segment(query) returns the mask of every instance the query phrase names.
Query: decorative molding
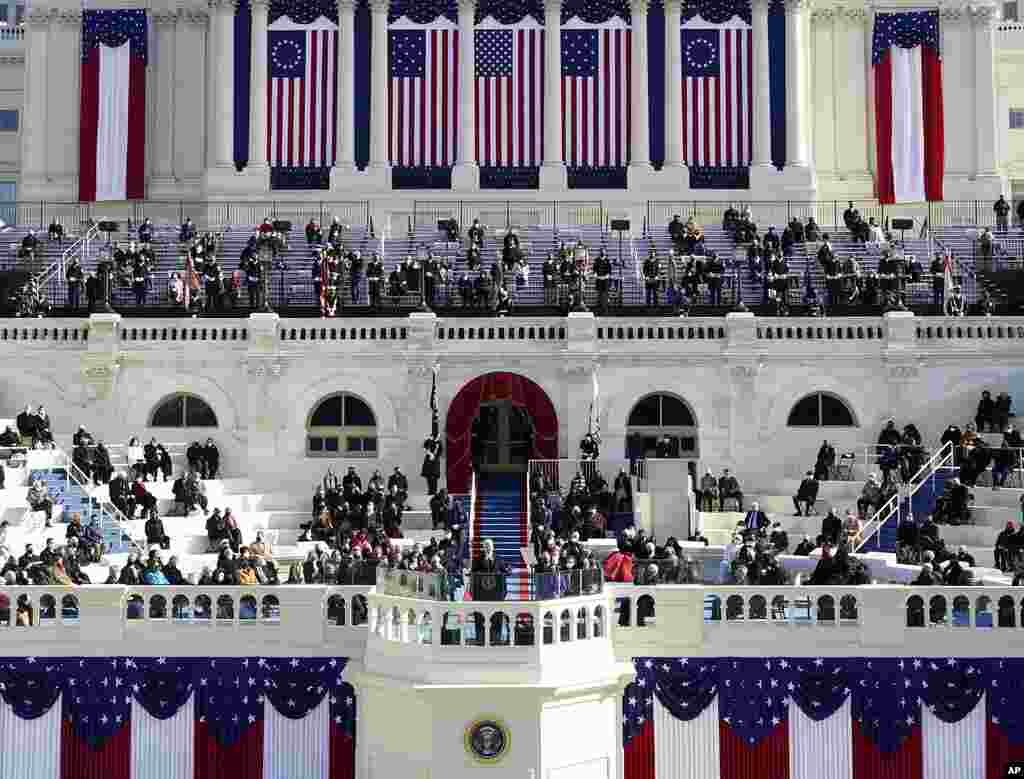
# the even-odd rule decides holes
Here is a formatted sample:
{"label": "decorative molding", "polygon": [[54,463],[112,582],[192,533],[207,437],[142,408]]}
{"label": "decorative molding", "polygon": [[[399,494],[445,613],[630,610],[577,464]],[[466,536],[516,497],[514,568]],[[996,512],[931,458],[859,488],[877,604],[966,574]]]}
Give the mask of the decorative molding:
{"label": "decorative molding", "polygon": [[419,380],[430,378],[432,374],[433,364],[419,363],[412,363],[407,366],[407,374],[410,379]]}
{"label": "decorative molding", "polygon": [[[250,7],[255,10],[257,8],[263,9],[269,12],[269,8],[271,4],[272,0],[250,0]],[[339,2],[339,9],[341,6],[341,2]]]}
{"label": "decorative molding", "polygon": [[339,17],[339,20],[342,15],[353,15],[357,6],[357,0],[337,0],[337,6]]}
{"label": "decorative molding", "polygon": [[287,372],[287,364],[281,360],[273,359],[249,359],[247,365],[247,372],[250,377],[259,378],[270,377],[279,378]]}
{"label": "decorative molding", "polygon": [[29,10],[25,18],[25,23],[29,28],[40,29],[46,28],[50,24],[51,20],[55,15],[55,12],[51,12],[46,6],[34,7]]}
{"label": "decorative molding", "polygon": [[381,14],[387,14],[390,9],[390,0],[368,0],[369,7],[374,15]]}
{"label": "decorative molding", "polygon": [[572,379],[589,378],[592,374],[596,366],[595,362],[588,360],[581,362],[568,362],[563,364],[562,369],[562,374],[565,379]]}
{"label": "decorative molding", "polygon": [[786,14],[795,14],[813,10],[813,5],[812,0],[783,0],[783,2]]}
{"label": "decorative molding", "polygon": [[939,16],[942,21],[949,22],[959,21],[965,18],[967,9],[964,5],[957,4],[943,6],[939,8]]}
{"label": "decorative molding", "polygon": [[828,23],[841,18],[842,13],[841,9],[831,6],[826,7],[816,7],[811,10],[811,21],[817,23]]}
{"label": "decorative molding", "polygon": [[993,6],[969,6],[966,10],[973,24],[979,27],[991,26],[998,20],[999,14],[998,10]]}
{"label": "decorative molding", "polygon": [[178,9],[178,19],[184,24],[204,27],[208,25],[210,17],[208,9],[200,6],[184,6]]}
{"label": "decorative molding", "polygon": [[238,6],[238,0],[208,0],[208,5],[211,10],[216,11],[234,13]]}
{"label": "decorative molding", "polygon": [[24,66],[26,60],[24,54],[12,54],[8,55],[0,55],[0,66],[14,66],[19,65]]}
{"label": "decorative molding", "polygon": [[80,26],[82,19],[82,12],[78,9],[61,9],[55,13],[57,23],[66,27],[75,27]]}
{"label": "decorative molding", "polygon": [[919,369],[917,365],[890,365],[888,368],[888,375],[889,379],[903,380],[914,379],[918,378],[919,374]]}
{"label": "decorative molding", "polygon": [[751,381],[757,377],[760,369],[758,365],[754,364],[750,364],[742,365],[738,364],[731,367],[731,374],[734,380]]}

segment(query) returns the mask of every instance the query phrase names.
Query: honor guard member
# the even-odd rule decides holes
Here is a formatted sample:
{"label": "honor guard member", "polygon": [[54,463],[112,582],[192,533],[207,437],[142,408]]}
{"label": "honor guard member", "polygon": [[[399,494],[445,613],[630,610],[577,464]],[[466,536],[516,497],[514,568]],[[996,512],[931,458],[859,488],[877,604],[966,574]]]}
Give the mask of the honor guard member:
{"label": "honor guard member", "polygon": [[475,245],[482,248],[484,241],[484,236],[485,232],[478,219],[474,219],[470,227],[467,232],[467,235],[471,246]]}
{"label": "honor guard member", "polygon": [[431,435],[425,439],[423,444],[424,458],[421,470],[421,474],[427,483],[427,493],[432,496],[436,493],[440,476],[440,459],[443,452],[443,447],[439,435]]}
{"label": "honor guard member", "polygon": [[658,306],[658,289],[660,282],[660,267],[653,248],[643,264],[642,269],[645,285],[645,305],[650,306]]}
{"label": "honor guard member", "polygon": [[542,276],[545,305],[557,305],[557,293],[559,269],[552,253],[548,252],[542,267]]}
{"label": "honor guard member", "polygon": [[360,251],[356,250],[349,255],[348,259],[348,263],[350,279],[351,301],[354,306],[359,303],[359,292],[364,271],[364,262]]}
{"label": "honor guard member", "polygon": [[381,303],[381,291],[384,280],[384,268],[380,256],[375,252],[367,266],[367,278],[369,294],[369,303],[372,308],[379,308]]}
{"label": "honor guard member", "polygon": [[595,287],[596,287],[598,302],[598,312],[605,313],[608,307],[610,280],[612,270],[611,263],[604,250],[601,249],[594,263]]}
{"label": "honor guard member", "polygon": [[708,256],[704,269],[704,277],[708,286],[709,300],[710,305],[715,306],[721,306],[722,277],[724,269],[723,265],[716,253],[711,252]]}
{"label": "honor guard member", "polygon": [[945,309],[945,303],[944,298],[945,294],[944,277],[944,272],[945,266],[943,257],[941,253],[937,253],[932,261],[929,269],[931,276],[933,303],[937,314],[941,314]]}

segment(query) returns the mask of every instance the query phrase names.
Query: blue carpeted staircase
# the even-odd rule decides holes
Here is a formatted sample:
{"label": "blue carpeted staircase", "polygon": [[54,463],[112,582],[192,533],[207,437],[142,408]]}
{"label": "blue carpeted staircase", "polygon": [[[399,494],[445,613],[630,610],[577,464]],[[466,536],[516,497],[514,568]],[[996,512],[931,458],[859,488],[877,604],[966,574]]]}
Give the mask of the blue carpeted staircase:
{"label": "blue carpeted staircase", "polygon": [[[958,470],[953,468],[941,468],[935,470],[931,476],[927,478],[920,488],[909,501],[903,500],[900,507],[899,517],[912,516],[919,523],[934,512],[936,500],[945,490],[946,481],[958,475]],[[860,548],[862,552],[876,551],[892,553],[896,552],[899,520],[895,514]]]}
{"label": "blue carpeted staircase", "polygon": [[44,471],[32,471],[31,480],[43,480],[54,503],[54,515],[60,521],[69,522],[72,513],[80,513],[83,526],[87,526],[95,517],[99,520],[105,551],[117,553],[129,551],[130,539],[122,533],[118,524],[101,510],[100,503],[96,498],[89,497],[78,483],[68,479],[63,468]]}
{"label": "blue carpeted staircase", "polygon": [[478,483],[477,502],[479,517],[477,540],[490,539],[494,542],[496,557],[516,568],[523,566],[520,548],[524,545],[523,528],[524,475],[518,474],[489,474],[481,477]]}

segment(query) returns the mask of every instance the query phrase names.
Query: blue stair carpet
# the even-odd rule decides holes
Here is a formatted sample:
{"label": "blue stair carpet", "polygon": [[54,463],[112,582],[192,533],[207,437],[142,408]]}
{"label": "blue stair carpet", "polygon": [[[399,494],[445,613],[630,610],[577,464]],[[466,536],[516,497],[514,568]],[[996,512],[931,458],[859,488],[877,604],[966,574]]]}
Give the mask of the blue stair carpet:
{"label": "blue stair carpet", "polygon": [[56,507],[62,506],[61,519],[69,523],[72,513],[80,513],[82,525],[88,525],[94,517],[99,519],[105,549],[109,552],[124,552],[129,550],[130,540],[121,531],[120,527],[100,509],[99,501],[86,495],[82,487],[74,481],[68,481],[64,469],[56,469],[49,471],[32,471],[31,480],[43,480]]}
{"label": "blue stair carpet", "polygon": [[[496,558],[510,565],[515,572],[524,568],[520,549],[524,544],[524,508],[523,504],[525,492],[524,474],[489,474],[481,477],[478,483],[477,498],[476,539],[475,548],[484,538],[494,541]],[[514,593],[521,593],[526,580],[514,575],[509,583],[510,597],[517,597]]]}

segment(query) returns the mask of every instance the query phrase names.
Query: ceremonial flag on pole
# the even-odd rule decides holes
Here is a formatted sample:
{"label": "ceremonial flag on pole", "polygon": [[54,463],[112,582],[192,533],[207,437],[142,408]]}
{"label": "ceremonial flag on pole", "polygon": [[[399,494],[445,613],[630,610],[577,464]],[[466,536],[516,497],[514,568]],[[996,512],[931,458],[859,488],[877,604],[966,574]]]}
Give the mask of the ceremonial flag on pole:
{"label": "ceremonial flag on pole", "polygon": [[620,18],[616,17],[603,26],[562,30],[562,86],[563,158],[567,165],[574,167],[620,167],[628,164],[630,129],[631,49],[631,30]]}
{"label": "ceremonial flag on pole", "polygon": [[481,166],[509,167],[540,166],[542,159],[543,122],[544,29],[531,18],[527,17],[515,27],[496,29],[478,29],[475,33],[475,69],[476,159]]}
{"label": "ceremonial flag on pole", "polygon": [[752,32],[749,26],[734,19],[724,25],[710,26],[698,19],[693,24],[701,23],[699,27],[683,27],[682,32],[682,65],[683,157],[689,166],[721,166],[736,167],[749,165],[752,154]]}
{"label": "ceremonial flag on pole", "polygon": [[942,66],[940,54],[939,15],[937,10],[876,14],[873,34],[872,61],[874,74],[878,196],[881,203],[936,201],[943,200],[944,144]]}
{"label": "ceremonial flag on pole", "polygon": [[139,9],[126,10],[87,10],[83,12],[81,50],[79,199],[83,202],[140,199],[145,197],[146,158],[145,152],[147,35],[148,31],[146,11]]}
{"label": "ceremonial flag on pole", "polygon": [[309,24],[298,24],[284,16],[270,24],[268,35],[269,78],[268,82],[267,157],[273,167],[328,167],[334,165],[336,142],[335,100],[336,90],[338,33],[336,24],[322,16]]}
{"label": "ceremonial flag on pole", "polygon": [[439,414],[437,392],[437,379],[440,367],[439,364],[435,363],[432,370],[432,386],[430,398],[431,424],[431,437],[437,437],[439,433]]}
{"label": "ceremonial flag on pole", "polygon": [[592,371],[592,401],[590,407],[588,423],[588,432],[600,441],[599,397],[599,391],[598,370],[595,365]]}

